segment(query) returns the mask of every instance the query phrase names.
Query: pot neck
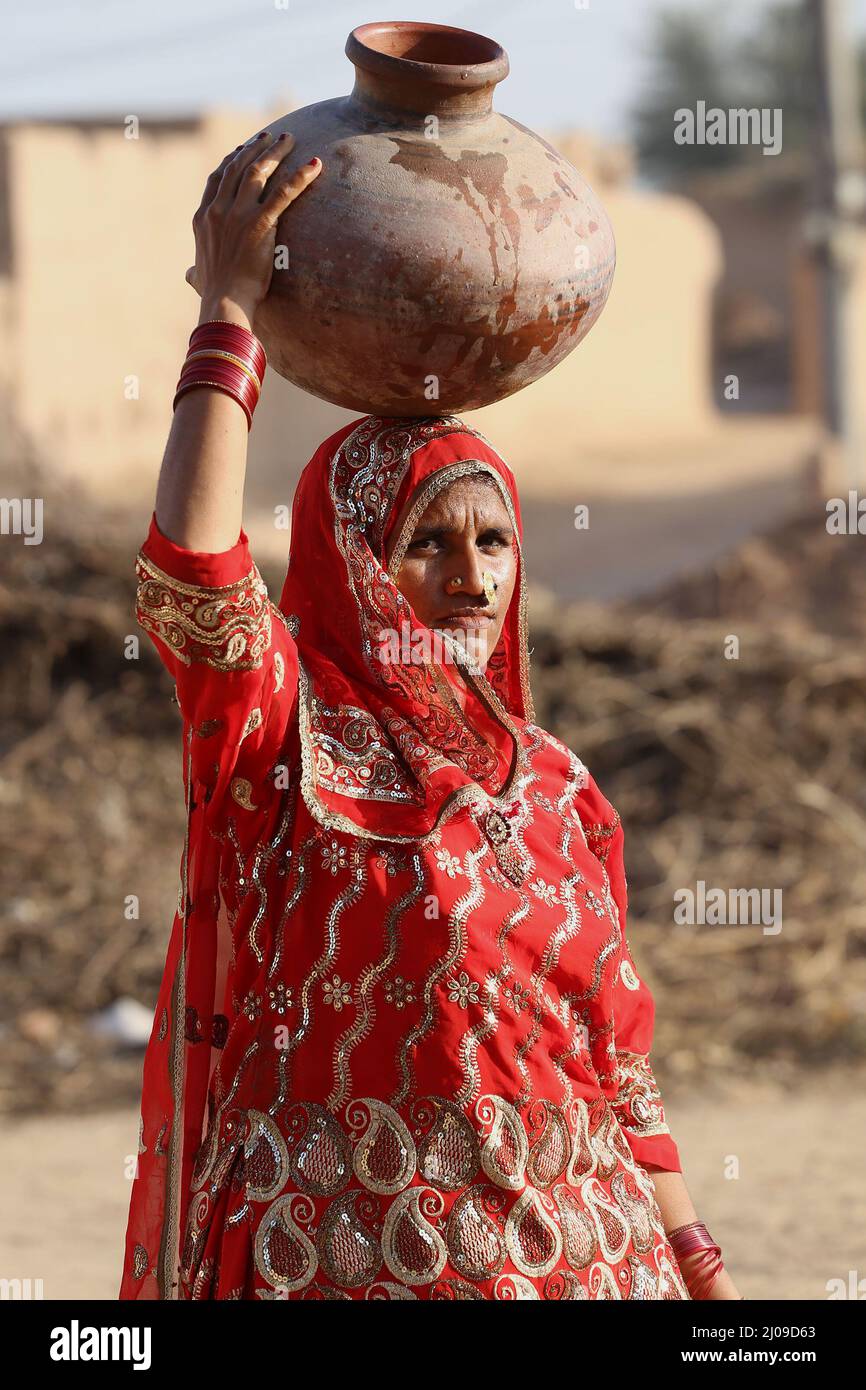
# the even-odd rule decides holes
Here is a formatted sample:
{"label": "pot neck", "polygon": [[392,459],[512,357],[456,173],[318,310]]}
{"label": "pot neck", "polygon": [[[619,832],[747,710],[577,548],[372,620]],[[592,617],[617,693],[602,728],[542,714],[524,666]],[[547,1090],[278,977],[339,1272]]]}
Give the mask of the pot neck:
{"label": "pot neck", "polygon": [[345,51],[355,69],[355,84],[349,101],[369,115],[391,117],[400,116],[472,119],[483,118],[492,112],[494,87],[509,74],[509,59],[504,49],[493,40],[466,30],[419,22],[395,21],[361,25],[348,36]]}
{"label": "pot neck", "polygon": [[388,78],[358,70],[349,100],[367,114],[377,116],[404,114],[421,118],[434,114],[439,120],[482,118],[492,113],[494,85],[470,91],[463,91],[415,82],[410,85],[405,80]]}

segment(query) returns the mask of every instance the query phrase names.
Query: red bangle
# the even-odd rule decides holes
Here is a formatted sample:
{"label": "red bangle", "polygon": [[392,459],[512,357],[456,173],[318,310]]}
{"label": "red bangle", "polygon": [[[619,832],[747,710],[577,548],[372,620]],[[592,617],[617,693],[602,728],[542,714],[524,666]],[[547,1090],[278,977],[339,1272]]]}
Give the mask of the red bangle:
{"label": "red bangle", "polygon": [[210,385],[218,387],[225,393],[237,400],[244,410],[251,428],[253,414],[258,396],[254,383],[238,369],[214,359],[210,359],[185,369],[178,384],[172,408],[176,408],[177,402],[186,391],[198,385]]}
{"label": "red bangle", "polygon": [[204,372],[210,374],[216,373],[227,380],[244,387],[253,403],[257,402],[260,392],[258,380],[252,373],[241,366],[222,357],[210,355],[194,360],[187,360],[181,372],[178,384]]}
{"label": "red bangle", "polygon": [[263,380],[267,362],[266,356],[263,346],[253,333],[242,326],[221,320],[212,320],[199,325],[191,332],[189,343],[189,348],[210,347],[222,347],[239,355],[250,363],[260,380]]}
{"label": "red bangle", "polygon": [[259,393],[262,383],[252,367],[235,354],[220,348],[202,348],[188,351],[183,371],[192,363],[197,363],[201,360],[223,362],[236,367],[250,378]]}
{"label": "red bangle", "polygon": [[188,347],[188,353],[199,351],[222,351],[229,352],[247,363],[261,382],[264,378],[266,364],[262,352],[253,351],[250,346],[239,339],[222,335],[204,334],[192,339]]}
{"label": "red bangle", "polygon": [[232,389],[223,383],[211,380],[191,381],[176,392],[173,403],[173,411],[177,408],[180,398],[190,390],[202,386],[212,387],[232,398],[241,406],[247,419],[248,431],[252,428],[252,417],[247,406]]}
{"label": "red bangle", "polygon": [[250,430],[254,411],[259,399],[266,366],[266,356],[262,344],[247,328],[227,321],[215,320],[198,325],[191,333],[186,357],[177,385],[173,403],[174,410],[182,395],[197,386],[211,386],[234,398],[244,411]]}
{"label": "red bangle", "polygon": [[[703,1223],[696,1221],[679,1227],[668,1233],[668,1240],[680,1266],[691,1297],[696,1300],[706,1298],[722,1269],[721,1249],[713,1240]],[[698,1259],[687,1272],[682,1267],[682,1261],[691,1255],[697,1255]]]}

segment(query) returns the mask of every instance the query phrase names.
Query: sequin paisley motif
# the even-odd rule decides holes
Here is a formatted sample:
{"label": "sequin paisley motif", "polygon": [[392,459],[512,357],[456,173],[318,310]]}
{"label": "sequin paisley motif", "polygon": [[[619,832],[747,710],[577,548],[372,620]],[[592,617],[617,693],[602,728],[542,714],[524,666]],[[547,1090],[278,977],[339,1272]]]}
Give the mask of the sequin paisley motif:
{"label": "sequin paisley motif", "polygon": [[503,1096],[484,1095],[467,1115],[442,1096],[426,1096],[402,1112],[366,1097],[331,1115],[312,1103],[296,1102],[270,1121],[257,1113],[246,1116],[245,1162],[218,1163],[191,1201],[182,1280],[188,1298],[229,1297],[221,1270],[252,1249],[247,1296],[263,1298],[540,1299],[684,1299],[688,1296],[664,1230],[648,1173],[634,1161],[612,1109],[604,1097],[560,1107],[547,1101],[534,1115],[519,1115]]}
{"label": "sequin paisley motif", "polygon": [[[652,1184],[631,1144],[670,1134],[648,1056],[623,1046],[650,1005],[623,940],[608,868],[593,847],[603,842],[593,804],[593,835],[585,836],[573,807],[592,790],[583,764],[535,725],[524,725],[528,769],[505,813],[518,872],[506,873],[491,841],[489,807],[479,803],[422,847],[367,846],[312,822],[292,787],[268,835],[254,834],[246,863],[242,843],[244,800],[227,841],[222,884],[234,923],[237,1012],[212,1079],[208,1129],[195,1166],[182,1246],[181,1295],[188,1298],[333,1299],[681,1299],[689,1297],[664,1231]],[[311,893],[327,910],[305,916]]]}

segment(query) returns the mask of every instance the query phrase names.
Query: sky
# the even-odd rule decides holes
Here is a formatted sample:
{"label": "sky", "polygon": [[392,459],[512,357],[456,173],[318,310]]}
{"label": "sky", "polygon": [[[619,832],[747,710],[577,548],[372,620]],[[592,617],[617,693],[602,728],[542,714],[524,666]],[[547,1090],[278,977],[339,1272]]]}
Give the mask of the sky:
{"label": "sky", "polygon": [[[188,115],[220,104],[260,111],[287,96],[287,109],[350,92],[354,73],[343,51],[346,37],[355,26],[384,16],[447,23],[492,36],[508,50],[512,71],[493,99],[497,108],[528,125],[553,130],[575,127],[613,138],[624,138],[645,61],[648,27],[654,12],[670,6],[671,0],[434,0],[395,7],[356,0],[149,0],[142,5],[123,0],[90,0],[74,5],[65,0],[3,0],[3,51],[0,55],[0,119],[94,115]],[[762,0],[676,0],[678,8],[705,11],[736,23],[761,8]],[[854,30],[866,33],[866,0],[846,0]]]}

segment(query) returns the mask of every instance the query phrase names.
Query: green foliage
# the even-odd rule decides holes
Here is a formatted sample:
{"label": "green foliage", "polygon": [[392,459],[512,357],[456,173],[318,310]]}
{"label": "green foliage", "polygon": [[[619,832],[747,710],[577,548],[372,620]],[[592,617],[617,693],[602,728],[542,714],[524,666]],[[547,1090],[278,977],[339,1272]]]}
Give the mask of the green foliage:
{"label": "green foliage", "polygon": [[[677,145],[674,140],[674,112],[681,107],[694,110],[699,99],[709,108],[782,108],[785,153],[808,150],[815,122],[815,44],[806,8],[800,3],[774,3],[762,9],[746,32],[735,33],[714,2],[701,12],[667,9],[654,17],[647,46],[650,57],[643,88],[632,114],[632,130],[643,174],[667,183],[686,181],[691,174],[745,165],[763,157],[759,148],[748,145]],[[866,41],[858,41],[861,119],[866,121]]]}

